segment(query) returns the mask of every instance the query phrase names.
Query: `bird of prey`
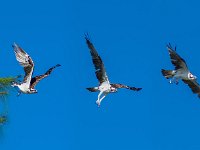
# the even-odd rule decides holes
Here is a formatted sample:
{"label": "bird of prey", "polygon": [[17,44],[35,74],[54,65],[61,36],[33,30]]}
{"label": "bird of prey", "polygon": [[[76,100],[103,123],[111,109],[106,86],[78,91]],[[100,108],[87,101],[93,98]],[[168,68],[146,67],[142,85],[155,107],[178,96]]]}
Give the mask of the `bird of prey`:
{"label": "bird of prey", "polygon": [[[101,103],[101,101],[105,98],[107,94],[117,92],[117,89],[124,88],[131,90],[138,91],[142,89],[142,88],[131,87],[126,85],[120,84],[114,84],[110,83],[107,75],[106,72],[103,62],[101,58],[97,52],[94,46],[91,42],[88,36],[88,34],[85,34],[85,36],[86,42],[90,51],[91,57],[92,55],[92,60],[96,71],[95,72],[97,78],[99,82],[99,85],[96,87],[87,88],[87,90],[92,91],[90,92],[95,92],[100,91],[99,95],[98,93],[98,98],[96,102],[96,103],[98,106],[99,107]],[[104,95],[101,97],[102,93]]]}
{"label": "bird of prey", "polygon": [[52,67],[45,73],[44,74],[33,77],[32,76],[34,68],[34,64],[33,61],[29,55],[20,47],[15,43],[14,42],[13,47],[15,54],[16,58],[19,63],[24,69],[25,75],[23,81],[21,83],[13,82],[12,86],[14,87],[18,87],[19,89],[18,97],[21,93],[29,94],[33,94],[38,92],[37,91],[35,88],[38,82],[50,75],[50,74],[55,68],[60,66],[60,64],[58,64]]}
{"label": "bird of prey", "polygon": [[173,70],[166,70],[162,69],[161,71],[163,76],[168,79],[170,79],[170,83],[174,83],[178,84],[178,83],[180,79],[185,83],[191,88],[192,92],[198,95],[199,98],[200,96],[200,87],[198,83],[197,82],[197,77],[190,72],[184,59],[179,56],[176,51],[176,47],[173,49],[170,43],[167,45],[167,49],[168,49],[171,61],[171,62],[175,67],[175,69]]}

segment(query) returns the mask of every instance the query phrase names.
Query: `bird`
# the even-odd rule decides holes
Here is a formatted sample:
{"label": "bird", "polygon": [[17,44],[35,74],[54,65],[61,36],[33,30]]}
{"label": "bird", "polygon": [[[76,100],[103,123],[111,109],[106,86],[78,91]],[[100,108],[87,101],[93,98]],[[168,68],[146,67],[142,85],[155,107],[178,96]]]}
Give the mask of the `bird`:
{"label": "bird", "polygon": [[175,67],[175,69],[173,70],[169,70],[161,69],[161,72],[163,76],[167,79],[170,79],[169,83],[173,83],[178,84],[179,82],[179,80],[181,80],[186,84],[187,84],[194,94],[197,94],[200,99],[200,86],[197,81],[197,76],[193,75],[188,68],[186,62],[176,51],[176,46],[173,50],[173,48],[170,43],[166,45],[169,52],[169,57],[170,55],[171,62]]}
{"label": "bird", "polygon": [[[99,90],[98,98],[96,102],[99,108],[100,106],[102,101],[109,93],[113,93],[117,92],[118,89],[123,88],[135,91],[140,91],[142,88],[131,87],[126,85],[120,84],[110,83],[110,82],[107,75],[106,70],[104,66],[104,64],[102,60],[94,46],[91,41],[88,34],[85,34],[85,38],[88,48],[89,48],[92,59],[93,65],[94,63],[96,78],[98,79],[99,83],[99,85],[95,87],[93,87],[85,88],[91,92],[98,92]],[[104,95],[101,97],[102,93]]]}
{"label": "bird", "polygon": [[18,83],[19,82],[14,82],[12,83],[12,87],[18,87],[19,91],[18,93],[18,97],[21,93],[28,94],[33,94],[37,93],[37,90],[35,88],[36,85],[43,79],[50,75],[53,70],[57,67],[61,66],[62,65],[58,64],[54,66],[47,70],[44,74],[33,77],[32,76],[34,69],[34,63],[31,57],[19,46],[15,43],[12,46],[14,50],[16,58],[16,59],[19,63],[24,69],[25,74],[22,82]]}

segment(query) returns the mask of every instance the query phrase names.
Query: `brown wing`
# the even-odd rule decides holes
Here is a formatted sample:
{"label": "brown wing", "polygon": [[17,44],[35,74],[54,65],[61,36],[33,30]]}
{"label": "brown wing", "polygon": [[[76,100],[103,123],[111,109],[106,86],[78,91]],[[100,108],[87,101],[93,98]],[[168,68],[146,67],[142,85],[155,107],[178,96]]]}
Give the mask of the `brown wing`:
{"label": "brown wing", "polygon": [[35,89],[34,88],[38,82],[50,75],[51,72],[57,67],[61,66],[62,65],[58,64],[55,66],[50,68],[45,74],[33,77],[31,80],[30,87],[31,89]]}
{"label": "brown wing", "polygon": [[176,46],[174,51],[174,49],[173,49],[170,43],[167,45],[167,49],[168,49],[172,64],[174,65],[176,70],[179,69],[181,69],[188,70],[187,65],[184,59],[179,56],[176,52]]}
{"label": "brown wing", "polygon": [[34,66],[34,64],[30,56],[20,47],[15,43],[14,42],[13,47],[17,61],[19,62],[22,67],[24,67],[25,74],[23,82],[29,84],[31,80],[32,75]]}
{"label": "brown wing", "polygon": [[93,63],[95,67],[96,73],[95,71],[96,76],[100,83],[100,84],[106,81],[110,81],[108,80],[108,76],[107,76],[105,68],[101,58],[98,54],[94,46],[89,39],[88,34],[85,35],[86,42],[88,46],[88,47],[90,50],[90,55],[91,53]]}
{"label": "brown wing", "polygon": [[188,85],[191,89],[193,93],[198,94],[199,99],[200,97],[200,87],[196,80],[181,80]]}
{"label": "brown wing", "polygon": [[126,85],[120,84],[111,84],[112,87],[117,88],[124,88],[132,90],[137,91],[141,90],[142,88],[131,87]]}

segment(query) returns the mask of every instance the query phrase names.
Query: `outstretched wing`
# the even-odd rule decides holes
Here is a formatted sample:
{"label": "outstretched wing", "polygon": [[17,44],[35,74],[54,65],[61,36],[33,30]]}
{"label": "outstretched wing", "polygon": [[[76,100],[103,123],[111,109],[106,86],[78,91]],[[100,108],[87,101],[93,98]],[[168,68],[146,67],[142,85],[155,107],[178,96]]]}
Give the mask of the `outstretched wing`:
{"label": "outstretched wing", "polygon": [[117,88],[124,88],[132,90],[137,91],[141,90],[142,88],[131,87],[126,85],[120,84],[111,84],[112,87]]}
{"label": "outstretched wing", "polygon": [[191,89],[194,94],[198,94],[199,99],[200,97],[200,86],[197,82],[196,80],[183,80],[182,78],[182,81],[188,85]]}
{"label": "outstretched wing", "polygon": [[31,89],[35,89],[34,88],[38,82],[50,75],[51,72],[57,67],[61,66],[62,65],[58,64],[55,66],[50,68],[45,74],[33,77],[31,80],[30,87]]}
{"label": "outstretched wing", "polygon": [[85,35],[86,42],[90,51],[92,58],[93,63],[95,67],[96,73],[95,71],[96,76],[100,83],[100,84],[106,81],[109,81],[108,78],[107,74],[106,76],[106,71],[103,63],[101,58],[98,54],[94,46],[91,42],[88,36],[88,34]]}
{"label": "outstretched wing", "polygon": [[172,64],[174,65],[176,70],[181,69],[188,70],[187,65],[184,59],[179,56],[176,51],[176,46],[175,49],[173,49],[170,43],[167,45],[167,49],[168,49]]}
{"label": "outstretched wing", "polygon": [[20,47],[15,43],[14,42],[13,47],[17,61],[19,62],[22,67],[24,67],[25,75],[23,81],[25,83],[29,84],[31,80],[32,75],[34,67],[34,64],[30,56]]}

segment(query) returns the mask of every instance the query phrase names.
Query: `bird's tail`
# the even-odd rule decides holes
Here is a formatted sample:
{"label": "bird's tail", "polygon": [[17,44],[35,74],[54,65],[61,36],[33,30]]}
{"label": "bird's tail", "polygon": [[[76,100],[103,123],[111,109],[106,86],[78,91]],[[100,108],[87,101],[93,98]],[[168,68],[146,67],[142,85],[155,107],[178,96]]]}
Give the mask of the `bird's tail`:
{"label": "bird's tail", "polygon": [[85,88],[91,92],[97,92],[98,91],[98,87],[92,87],[88,88]]}
{"label": "bird's tail", "polygon": [[172,70],[166,70],[162,69],[161,71],[163,76],[168,79],[173,77],[174,75],[174,71]]}

